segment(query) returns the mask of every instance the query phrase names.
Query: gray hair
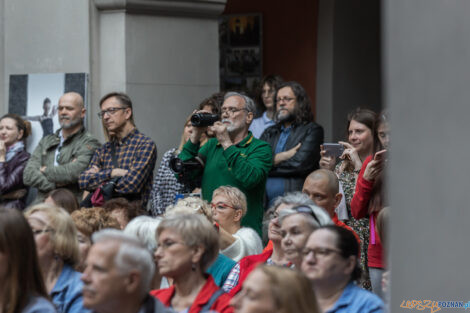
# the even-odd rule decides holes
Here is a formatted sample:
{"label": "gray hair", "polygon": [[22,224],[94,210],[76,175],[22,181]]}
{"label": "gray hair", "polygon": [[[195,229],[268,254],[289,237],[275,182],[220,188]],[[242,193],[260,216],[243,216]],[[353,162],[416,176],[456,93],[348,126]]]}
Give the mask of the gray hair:
{"label": "gray hair", "polygon": [[296,214],[301,214],[306,220],[306,221],[313,230],[323,226],[330,225],[334,225],[328,213],[324,209],[319,207],[315,205],[298,205],[300,206],[309,208],[312,212],[316,219],[311,215],[307,213],[301,213],[294,210],[295,207],[287,209],[284,209],[279,212],[279,222],[282,226],[283,221],[289,216]]}
{"label": "gray hair", "polygon": [[202,246],[204,250],[199,265],[202,272],[204,272],[217,257],[219,252],[219,236],[213,225],[209,222],[207,218],[199,214],[177,214],[163,219],[157,229],[157,234],[159,237],[164,230],[170,230],[179,235],[187,246],[192,247]]}
{"label": "gray hair", "polygon": [[275,199],[272,209],[275,210],[282,204],[295,205],[303,205],[307,206],[314,205],[316,204],[305,194],[301,192],[290,192],[283,195],[285,196],[280,196]]}
{"label": "gray hair", "polygon": [[126,234],[122,231],[113,229],[105,229],[92,234],[92,240],[94,244],[101,242],[112,241],[119,243],[119,249],[115,257],[114,261],[117,268],[121,273],[126,274],[136,268],[141,274],[140,290],[143,296],[149,292],[151,284],[155,271],[155,265],[152,256],[144,244],[140,242],[136,236]]}
{"label": "gray hair", "polygon": [[236,96],[240,97],[244,100],[245,104],[245,109],[248,111],[246,112],[250,112],[254,114],[256,113],[256,107],[254,101],[249,97],[243,94],[236,92],[230,91],[226,93],[224,97],[224,101],[230,97]]}
{"label": "gray hair", "polygon": [[124,230],[124,234],[132,235],[137,237],[147,248],[152,255],[155,252],[158,246],[156,235],[156,230],[161,221],[160,217],[153,218],[148,216],[138,216],[130,221],[127,225]]}

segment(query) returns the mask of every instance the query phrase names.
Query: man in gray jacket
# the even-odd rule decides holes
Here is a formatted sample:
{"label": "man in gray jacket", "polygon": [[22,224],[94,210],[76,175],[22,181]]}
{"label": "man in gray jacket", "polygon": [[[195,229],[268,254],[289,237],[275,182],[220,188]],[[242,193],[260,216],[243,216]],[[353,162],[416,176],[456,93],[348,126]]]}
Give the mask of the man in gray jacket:
{"label": "man in gray jacket", "polygon": [[35,203],[39,202],[44,200],[46,194],[50,191],[57,188],[67,188],[75,194],[78,201],[81,197],[81,193],[78,187],[78,177],[80,173],[86,169],[91,158],[95,150],[101,145],[97,139],[84,129],[83,122],[86,110],[81,95],[75,92],[70,92],[65,94],[59,99],[58,110],[58,116],[61,129],[52,134],[42,138],[28,162],[23,175],[24,184],[38,189],[38,194]]}

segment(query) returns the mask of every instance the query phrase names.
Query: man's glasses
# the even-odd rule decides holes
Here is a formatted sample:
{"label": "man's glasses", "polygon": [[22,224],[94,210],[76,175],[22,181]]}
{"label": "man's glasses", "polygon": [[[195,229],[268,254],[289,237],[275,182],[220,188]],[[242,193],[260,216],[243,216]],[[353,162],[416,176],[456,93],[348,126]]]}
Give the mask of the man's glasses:
{"label": "man's glasses", "polygon": [[97,114],[100,119],[102,119],[103,118],[105,114],[114,115],[117,111],[126,109],[126,107],[121,107],[117,108],[111,108],[107,110],[103,110],[98,113]]}
{"label": "man's glasses", "polygon": [[230,107],[228,108],[221,108],[221,115],[225,113],[226,113],[230,116],[231,116],[237,112],[244,110],[248,111],[247,110],[246,108],[237,109],[237,108]]}
{"label": "man's glasses", "polygon": [[280,103],[283,102],[287,103],[295,99],[294,97],[286,97],[282,98],[276,98],[276,103]]}

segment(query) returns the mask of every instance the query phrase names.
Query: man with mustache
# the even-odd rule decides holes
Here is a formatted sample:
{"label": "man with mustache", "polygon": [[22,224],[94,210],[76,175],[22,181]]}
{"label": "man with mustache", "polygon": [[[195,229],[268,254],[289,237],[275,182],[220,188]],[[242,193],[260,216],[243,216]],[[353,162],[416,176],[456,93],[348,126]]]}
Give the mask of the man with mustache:
{"label": "man with mustache", "polygon": [[86,266],[81,278],[84,284],[83,291],[83,305],[97,313],[115,312],[126,313],[169,313],[174,311],[166,307],[157,299],[149,295],[151,281],[154,276],[155,266],[153,258],[145,246],[135,237],[123,233],[123,231],[107,229],[93,234],[93,245],[86,259]]}
{"label": "man with mustache", "polygon": [[320,156],[320,146],[323,142],[323,128],[314,122],[310,100],[305,90],[299,83],[291,81],[281,84],[276,93],[276,110],[275,119],[277,123],[264,131],[260,139],[268,142],[271,146],[274,157],[274,163],[266,184],[266,193],[268,201],[268,207],[272,205],[273,200],[287,192],[301,191],[305,179],[309,173],[318,168]]}
{"label": "man with mustache", "polygon": [[235,92],[229,92],[225,94],[223,105],[221,109],[221,121],[217,121],[208,129],[214,132],[216,137],[210,140],[200,149],[200,137],[207,127],[194,127],[190,139],[184,146],[179,157],[184,161],[192,159],[198,156],[206,162],[202,175],[202,198],[211,202],[213,190],[225,185],[237,187],[244,193],[247,199],[248,210],[242,221],[242,226],[251,227],[261,235],[261,227],[263,212],[263,201],[266,179],[272,163],[272,155],[270,146],[266,142],[256,139],[248,129],[253,119],[255,108],[253,100],[246,96]]}
{"label": "man with mustache", "polygon": [[47,193],[52,190],[58,188],[66,188],[73,192],[79,201],[81,197],[81,193],[78,187],[78,176],[87,166],[94,152],[100,145],[99,141],[95,137],[85,130],[83,123],[86,110],[84,106],[83,99],[81,95],[75,92],[68,92],[61,96],[58,105],[58,115],[61,128],[53,134],[43,137],[34,151],[26,166],[23,175],[24,184],[38,189],[38,192],[35,203],[43,201]]}

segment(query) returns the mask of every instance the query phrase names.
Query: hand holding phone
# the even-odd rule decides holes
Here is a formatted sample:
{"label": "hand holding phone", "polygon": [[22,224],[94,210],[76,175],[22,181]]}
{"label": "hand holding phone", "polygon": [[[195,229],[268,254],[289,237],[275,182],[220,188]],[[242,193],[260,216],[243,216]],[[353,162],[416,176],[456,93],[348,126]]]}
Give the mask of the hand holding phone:
{"label": "hand holding phone", "polygon": [[336,158],[342,155],[344,150],[344,146],[342,144],[338,143],[324,143],[323,146],[323,150],[327,151],[326,152],[325,154]]}

